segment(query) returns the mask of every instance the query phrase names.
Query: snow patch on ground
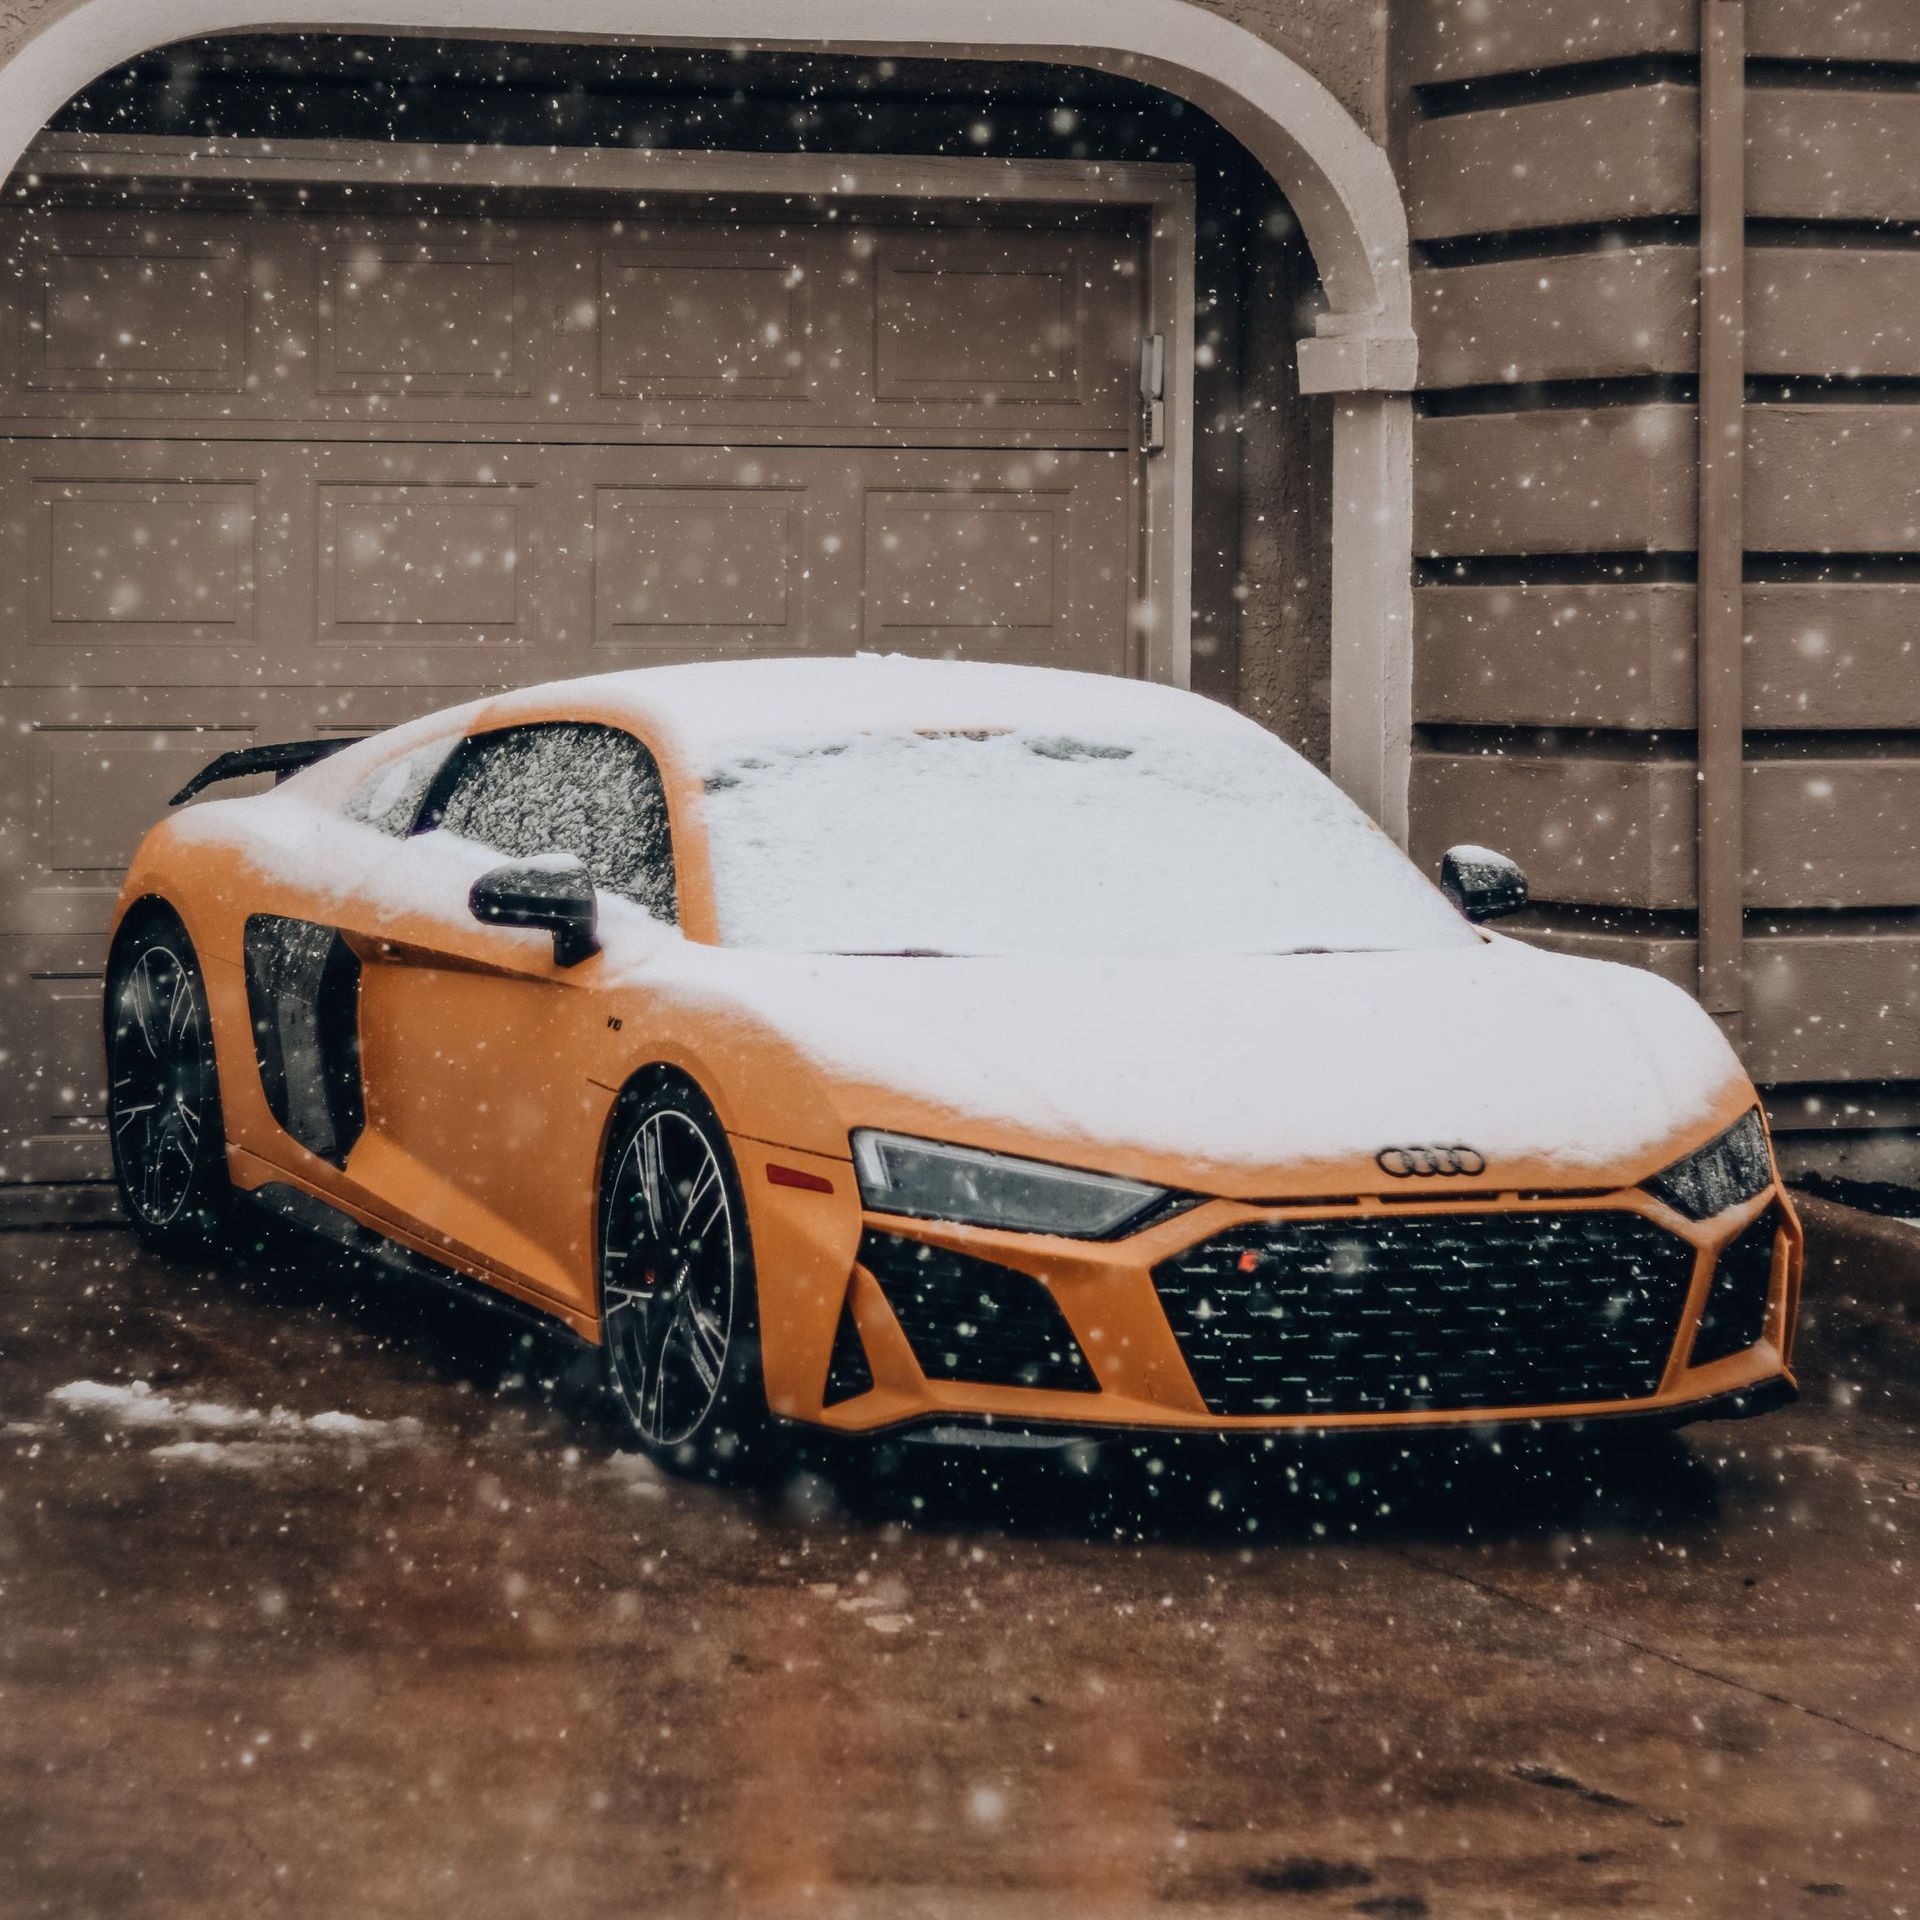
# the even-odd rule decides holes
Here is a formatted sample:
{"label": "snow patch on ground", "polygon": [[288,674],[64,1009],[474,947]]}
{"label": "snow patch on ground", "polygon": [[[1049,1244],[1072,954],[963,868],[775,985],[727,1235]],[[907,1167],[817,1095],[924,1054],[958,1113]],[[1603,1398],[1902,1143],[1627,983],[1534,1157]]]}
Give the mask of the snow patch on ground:
{"label": "snow patch on ground", "polygon": [[193,1439],[166,1443],[151,1449],[149,1457],[157,1461],[236,1471],[251,1472],[278,1465],[298,1456],[298,1451],[283,1442],[239,1439],[223,1441]]}
{"label": "snow patch on ground", "polygon": [[164,1439],[149,1451],[156,1460],[250,1470],[301,1457],[312,1442],[382,1447],[416,1441],[425,1433],[422,1424],[409,1416],[386,1422],[335,1410],[307,1416],[277,1406],[266,1411],[170,1394],[140,1379],[123,1385],[83,1378],[54,1389],[46,1397],[50,1405],[68,1417]]}
{"label": "snow patch on ground", "polygon": [[607,1472],[624,1490],[633,1495],[646,1498],[662,1498],[666,1491],[666,1482],[660,1469],[644,1454],[623,1452],[612,1455],[606,1463]]}

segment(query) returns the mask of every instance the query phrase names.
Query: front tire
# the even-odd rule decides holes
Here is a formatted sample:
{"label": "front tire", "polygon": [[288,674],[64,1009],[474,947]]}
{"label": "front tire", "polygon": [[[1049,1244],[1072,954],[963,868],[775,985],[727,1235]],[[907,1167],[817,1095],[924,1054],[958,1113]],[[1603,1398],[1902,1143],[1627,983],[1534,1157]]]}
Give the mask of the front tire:
{"label": "front tire", "polygon": [[740,1185],[724,1132],[710,1106],[688,1085],[666,1081],[628,1098],[615,1120],[608,1147],[601,1213],[599,1293],[608,1384],[634,1437],[650,1455],[677,1466],[711,1475],[737,1475],[759,1463],[767,1449],[769,1422],[761,1373],[754,1264]]}
{"label": "front tire", "polygon": [[107,1115],[115,1176],[122,1203],[136,1231],[150,1243],[171,1247],[203,1246],[216,1239],[232,1202],[212,1027],[204,984],[191,942],[178,918],[164,909],[148,909],[121,929],[109,961],[105,1003],[109,1090]]}

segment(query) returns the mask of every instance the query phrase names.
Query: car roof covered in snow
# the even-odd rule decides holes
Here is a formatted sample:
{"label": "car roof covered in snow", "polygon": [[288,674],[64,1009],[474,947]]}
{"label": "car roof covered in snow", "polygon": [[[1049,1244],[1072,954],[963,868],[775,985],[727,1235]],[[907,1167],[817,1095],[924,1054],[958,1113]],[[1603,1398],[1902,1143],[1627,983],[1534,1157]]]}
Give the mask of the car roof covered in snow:
{"label": "car roof covered in snow", "polygon": [[860,734],[1017,729],[1029,733],[1263,733],[1254,723],[1220,704],[1156,683],[1051,668],[862,654],[852,656],[736,661],[642,668],[538,685],[478,703],[469,712],[489,726],[563,711],[625,720],[654,737],[693,772],[704,773],[756,748],[823,743]]}

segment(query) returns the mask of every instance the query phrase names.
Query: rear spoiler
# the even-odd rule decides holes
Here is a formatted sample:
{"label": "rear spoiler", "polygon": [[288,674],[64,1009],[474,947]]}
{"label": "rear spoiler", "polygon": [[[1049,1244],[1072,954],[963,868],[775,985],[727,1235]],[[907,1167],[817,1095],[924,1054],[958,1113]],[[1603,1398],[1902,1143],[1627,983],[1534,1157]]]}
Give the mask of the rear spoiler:
{"label": "rear spoiler", "polygon": [[270,772],[276,776],[276,781],[358,743],[367,736],[337,736],[312,740],[266,744],[231,750],[216,757],[170,798],[169,806],[180,806],[212,784]]}

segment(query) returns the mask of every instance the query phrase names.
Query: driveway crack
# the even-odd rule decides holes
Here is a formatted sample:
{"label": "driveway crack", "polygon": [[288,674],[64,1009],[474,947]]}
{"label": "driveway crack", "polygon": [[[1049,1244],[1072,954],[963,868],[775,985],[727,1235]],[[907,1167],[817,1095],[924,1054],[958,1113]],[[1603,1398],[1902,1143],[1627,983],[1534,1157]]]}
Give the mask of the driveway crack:
{"label": "driveway crack", "polygon": [[[1580,1622],[1591,1631],[1620,1646],[1703,1681],[1716,1684],[1816,1720],[1914,1760],[1920,1760],[1920,1749],[1839,1715],[1740,1678],[1697,1663],[1585,1615]],[[1563,1628],[1569,1617],[1524,1594],[1403,1548],[1394,1548],[1396,1556],[1422,1570],[1457,1582]]]}

